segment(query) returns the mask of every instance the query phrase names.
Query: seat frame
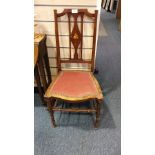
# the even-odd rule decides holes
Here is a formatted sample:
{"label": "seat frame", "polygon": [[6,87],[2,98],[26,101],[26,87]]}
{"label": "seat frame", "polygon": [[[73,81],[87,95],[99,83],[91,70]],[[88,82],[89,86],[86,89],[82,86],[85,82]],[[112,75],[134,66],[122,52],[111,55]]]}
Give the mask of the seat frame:
{"label": "seat frame", "polygon": [[[96,33],[97,19],[98,11],[96,10],[95,9],[95,13],[91,13],[86,9],[78,9],[76,13],[72,13],[72,9],[64,9],[64,11],[60,13],[57,13],[57,10],[54,10],[55,24],[56,45],[57,53],[57,61],[58,73],[61,72],[61,63],[84,63],[91,64],[91,72],[95,71],[94,70],[94,60],[95,56],[96,40]],[[55,111],[72,112],[79,112],[90,113],[95,112],[96,114],[95,128],[99,127],[100,111],[101,104],[103,100],[104,99],[92,98],[85,99],[70,101],[72,100],[66,99],[60,99],[65,102],[70,103],[77,103],[81,104],[84,102],[88,101],[93,100],[93,107],[88,109],[72,108],[68,108],[66,109],[57,107],[57,100],[61,98],[51,97],[46,97],[45,95],[45,99],[47,103],[48,110],[50,114],[51,118],[51,123],[54,128],[56,125],[54,117],[54,113]],[[60,52],[59,38],[58,23],[59,23],[58,18],[63,16],[65,15],[69,16],[68,17],[69,33],[69,52],[70,50],[69,59],[67,60],[61,59]],[[93,35],[92,51],[92,55],[91,60],[83,60],[82,56],[83,48],[83,30],[84,16],[86,16],[90,18],[92,18],[94,24]],[[71,53],[71,49],[75,50],[73,58],[72,59]],[[71,22],[75,23],[74,24],[73,28],[71,33]],[[81,33],[78,26],[78,25],[79,22],[81,25]],[[73,17],[74,21],[71,21],[71,17]],[[80,22],[78,19],[80,16]],[[77,52],[79,48],[80,52]]]}

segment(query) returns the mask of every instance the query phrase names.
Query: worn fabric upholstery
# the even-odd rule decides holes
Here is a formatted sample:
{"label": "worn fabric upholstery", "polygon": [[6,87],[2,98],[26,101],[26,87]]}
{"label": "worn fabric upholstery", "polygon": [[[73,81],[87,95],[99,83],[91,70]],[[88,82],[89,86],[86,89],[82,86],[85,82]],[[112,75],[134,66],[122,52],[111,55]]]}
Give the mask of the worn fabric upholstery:
{"label": "worn fabric upholstery", "polygon": [[79,100],[88,99],[92,98],[103,99],[103,97],[102,92],[98,83],[94,76],[91,72],[81,71],[61,71],[57,78],[56,79],[49,87],[45,95],[45,97],[54,97],[69,100]]}

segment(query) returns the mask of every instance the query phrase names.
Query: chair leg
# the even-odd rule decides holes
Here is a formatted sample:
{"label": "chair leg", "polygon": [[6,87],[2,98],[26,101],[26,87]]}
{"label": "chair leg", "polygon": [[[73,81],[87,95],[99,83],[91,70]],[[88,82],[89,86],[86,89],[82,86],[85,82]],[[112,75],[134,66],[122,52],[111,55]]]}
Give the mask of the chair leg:
{"label": "chair leg", "polygon": [[49,111],[51,117],[51,121],[52,127],[56,127],[54,116],[53,105],[54,107],[55,100],[51,99],[48,99],[47,102],[48,111]]}
{"label": "chair leg", "polygon": [[99,127],[100,113],[100,104],[101,104],[99,100],[96,100],[96,117],[95,128],[98,128]]}
{"label": "chair leg", "polygon": [[37,85],[40,97],[43,103],[45,104],[43,96],[43,92],[44,93],[41,88],[41,83],[39,73],[37,65],[34,70],[34,74]]}

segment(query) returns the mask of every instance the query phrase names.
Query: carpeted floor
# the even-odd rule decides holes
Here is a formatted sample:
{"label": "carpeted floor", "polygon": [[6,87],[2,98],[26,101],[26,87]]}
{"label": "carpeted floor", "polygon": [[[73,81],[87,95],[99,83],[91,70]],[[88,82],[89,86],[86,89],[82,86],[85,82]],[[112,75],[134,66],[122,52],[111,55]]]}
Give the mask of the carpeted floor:
{"label": "carpeted floor", "polygon": [[[96,66],[99,71],[99,73],[96,77],[104,90],[103,95],[104,93],[105,99],[101,111],[101,116],[100,127],[96,131],[93,127],[94,116],[90,114],[61,113],[55,113],[56,120],[58,127],[54,128],[51,128],[50,119],[49,115],[45,107],[42,106],[39,96],[36,93],[34,96],[34,102],[35,106],[34,111],[34,116],[35,120],[34,127],[34,151],[35,155],[121,155],[121,35],[117,28],[117,21],[114,14],[107,13],[102,11],[100,28],[100,32],[102,31],[99,36],[98,43],[96,63]],[[86,106],[88,105],[86,102]]]}

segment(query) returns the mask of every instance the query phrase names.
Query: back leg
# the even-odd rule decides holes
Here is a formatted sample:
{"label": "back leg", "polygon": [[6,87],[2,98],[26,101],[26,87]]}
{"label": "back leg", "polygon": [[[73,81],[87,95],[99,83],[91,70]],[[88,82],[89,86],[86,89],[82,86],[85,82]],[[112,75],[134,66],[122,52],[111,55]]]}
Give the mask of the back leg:
{"label": "back leg", "polygon": [[98,128],[99,127],[100,113],[101,101],[100,101],[96,99],[96,115],[95,128]]}

